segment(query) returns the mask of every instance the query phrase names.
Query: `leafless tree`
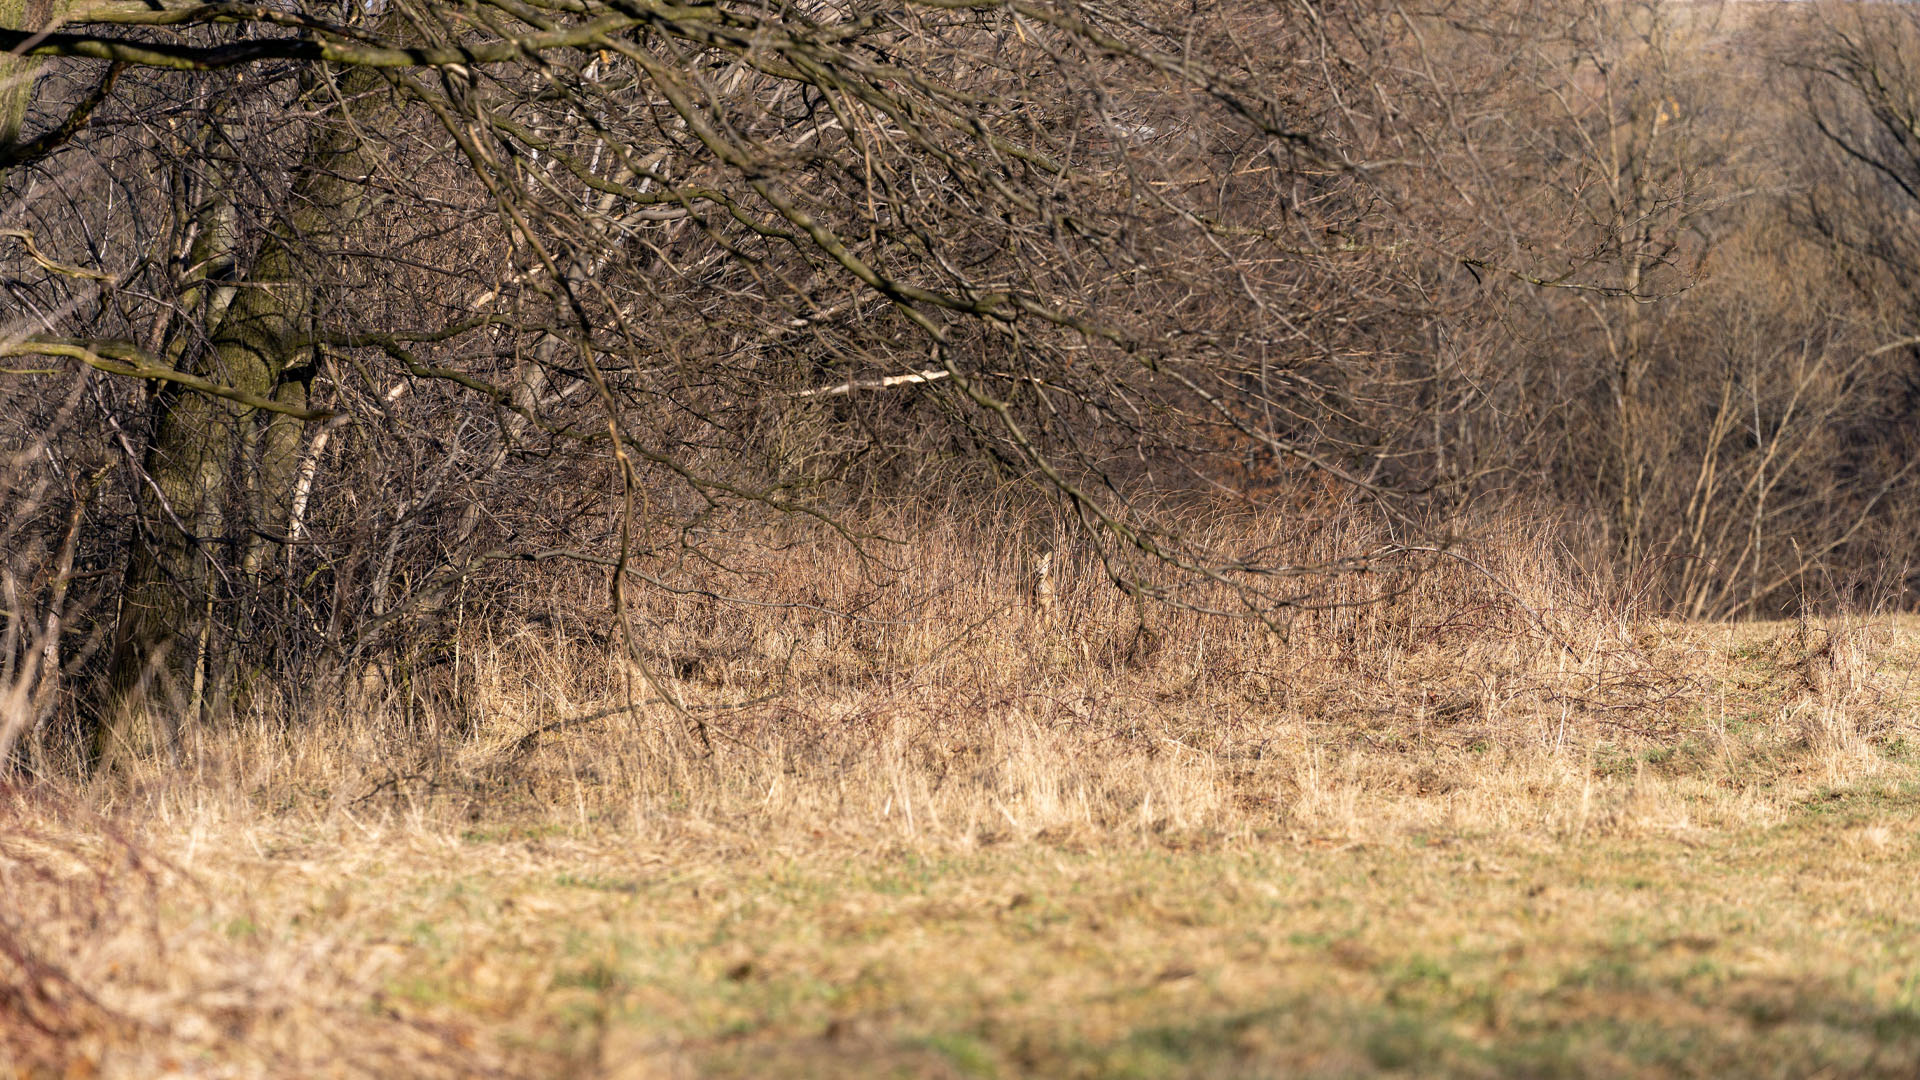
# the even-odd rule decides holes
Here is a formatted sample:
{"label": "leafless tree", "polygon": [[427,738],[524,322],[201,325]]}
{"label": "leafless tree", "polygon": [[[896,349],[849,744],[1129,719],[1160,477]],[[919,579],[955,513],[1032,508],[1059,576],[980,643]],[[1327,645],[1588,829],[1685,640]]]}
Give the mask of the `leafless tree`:
{"label": "leafless tree", "polygon": [[[1384,86],[1368,66],[1392,13],[1369,5],[1218,5],[1196,20],[1182,5],[870,3],[493,3],[241,8],[217,4],[72,4],[8,10],[9,116],[31,119],[7,144],[22,306],[1,347],[109,399],[93,422],[119,424],[126,505],[124,581],[99,728],[105,745],[252,692],[268,655],[304,649],[364,660],[418,611],[437,610],[491,561],[566,558],[608,561],[617,609],[639,553],[689,541],[689,524],[743,503],[837,524],[831,492],[893,483],[962,461],[1044,485],[1066,501],[1123,587],[1180,603],[1228,587],[1239,614],[1269,619],[1312,599],[1324,574],[1417,562],[1408,549],[1358,551],[1327,564],[1295,565],[1282,552],[1208,549],[1131,495],[1152,487],[1241,490],[1317,473],[1413,527],[1412,494],[1433,486],[1398,443],[1411,429],[1401,314],[1425,303],[1409,283],[1378,141],[1355,103]],[[576,480],[595,493],[546,522],[502,494],[565,493]],[[559,542],[550,522],[596,514],[606,545]],[[366,465],[386,453],[407,460],[399,475]]]}

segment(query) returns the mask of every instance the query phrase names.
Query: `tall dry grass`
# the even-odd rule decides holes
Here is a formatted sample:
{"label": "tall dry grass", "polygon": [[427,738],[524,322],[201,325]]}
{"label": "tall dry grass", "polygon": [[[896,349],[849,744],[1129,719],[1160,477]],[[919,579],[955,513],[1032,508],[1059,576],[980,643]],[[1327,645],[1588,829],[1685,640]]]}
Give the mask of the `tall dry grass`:
{"label": "tall dry grass", "polygon": [[[1595,761],[1636,747],[1725,740],[1727,717],[1844,759],[1892,724],[1859,620],[1796,626],[1747,686],[1735,628],[1690,627],[1640,618],[1628,590],[1594,578],[1545,522],[1484,527],[1470,544],[1326,580],[1311,604],[1274,623],[1204,614],[1235,599],[1218,585],[1177,594],[1193,608],[1139,601],[1073,532],[1033,515],[972,520],[893,513],[859,522],[861,533],[892,538],[859,554],[827,532],[744,528],[688,557],[658,554],[639,569],[654,582],[629,609],[630,653],[597,577],[548,575],[511,619],[474,616],[435,651],[444,663],[396,677],[394,667],[256,697],[246,715],[193,733],[176,760],[150,760],[71,790],[100,808],[231,802],[234,814],[286,808],[391,809],[475,819],[507,813],[656,830],[699,819],[753,823],[753,830],[875,830],[955,846],[1056,835],[1340,833],[1435,824],[1558,827],[1569,811],[1537,790],[1584,791]],[[1194,539],[1218,549],[1284,551],[1301,565],[1388,546],[1386,527],[1350,511],[1306,526],[1292,513],[1218,514]],[[58,775],[57,750],[42,747],[43,774]]]}
{"label": "tall dry grass", "polygon": [[[31,1073],[57,1074],[90,1046],[141,1047],[118,1068],[162,1073],[168,1054],[242,1032],[265,1070],[351,1060],[352,1070],[476,1076],[509,1068],[468,1019],[329,1012],[383,966],[380,942],[336,942],[354,962],[314,954],[312,943],[245,944],[216,924],[162,932],[156,912],[254,882],[202,880],[154,851],[261,842],[264,821],[376,859],[463,859],[432,838],[503,826],[678,851],[972,850],[999,845],[1210,847],[1244,844],[1395,844],[1417,836],[1668,834],[1778,822],[1809,792],[1890,769],[1888,745],[1913,738],[1910,640],[1857,617],[1757,628],[1676,625],[1638,617],[1627,589],[1596,583],[1547,523],[1504,524],[1406,574],[1391,569],[1331,580],[1314,606],[1273,625],[1135,601],[1071,532],[1032,515],[969,520],[894,513],[861,522],[861,531],[894,538],[862,558],[831,537],[781,526],[742,530],[705,546],[706,562],[660,554],[640,566],[655,581],[628,614],[638,652],[629,658],[597,579],[552,574],[514,615],[466,618],[439,668],[365,673],[263,696],[228,724],[193,732],[175,760],[148,760],[94,779],[60,779],[57,744],[32,748],[40,777],[20,776],[0,801],[0,1051]],[[1383,545],[1386,528],[1346,511],[1311,528],[1287,514],[1218,515],[1200,539],[1220,547],[1287,549],[1302,563]],[[1183,593],[1200,607],[1230,596]]]}

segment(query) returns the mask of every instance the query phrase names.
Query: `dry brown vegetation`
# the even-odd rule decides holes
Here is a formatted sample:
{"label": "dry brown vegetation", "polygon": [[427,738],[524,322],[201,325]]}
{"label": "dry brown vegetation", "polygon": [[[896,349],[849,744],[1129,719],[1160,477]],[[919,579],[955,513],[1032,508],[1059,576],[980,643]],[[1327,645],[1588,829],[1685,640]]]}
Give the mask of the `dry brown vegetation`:
{"label": "dry brown vegetation", "polygon": [[[1903,1077],[1920,1058],[1912,927],[1916,636],[1901,618],[1694,626],[1649,619],[1589,591],[1545,528],[1522,529],[1407,581],[1393,600],[1299,616],[1282,635],[1202,616],[1135,607],[1036,522],[871,521],[900,540],[883,571],[809,537],[743,531],[731,594],[758,607],[652,593],[640,625],[670,664],[653,677],[709,730],[711,754],[664,701],[626,707],[625,674],[566,627],[587,598],[555,594],[553,626],[466,636],[443,698],[402,706],[378,698],[300,718],[277,702],[131,775],[12,789],[0,851],[6,1052],[26,1075],[1374,1075],[1700,1075],[1828,1068]],[[1027,585],[1039,550],[1054,551],[1051,605]],[[1275,518],[1249,515],[1220,529],[1276,529]]]}
{"label": "dry brown vegetation", "polygon": [[1920,515],[1920,11],[1909,5],[1337,0],[995,0],[478,0],[241,6],[182,0],[0,0],[0,576],[0,1076],[1920,1076],[1920,687],[1913,541]]}

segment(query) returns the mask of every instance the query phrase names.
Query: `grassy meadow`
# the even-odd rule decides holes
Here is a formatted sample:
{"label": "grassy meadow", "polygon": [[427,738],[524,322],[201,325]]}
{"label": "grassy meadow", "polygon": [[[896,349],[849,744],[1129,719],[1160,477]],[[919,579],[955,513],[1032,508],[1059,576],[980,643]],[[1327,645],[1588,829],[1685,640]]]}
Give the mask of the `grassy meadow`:
{"label": "grassy meadow", "polygon": [[1515,531],[1464,562],[1443,561],[1389,601],[1304,614],[1285,632],[1132,603],[1071,556],[1037,589],[1030,550],[928,529],[896,559],[911,597],[805,544],[761,545],[731,604],[659,590],[634,622],[660,662],[642,671],[609,661],[560,619],[463,639],[457,699],[408,705],[403,727],[391,690],[291,721],[279,705],[204,731],[179,754],[77,784],[27,777],[0,794],[0,1063],[21,1076],[1066,1077],[1910,1077],[1920,1073],[1920,623],[1893,616],[1725,626],[1664,623],[1585,594],[1549,543]]}

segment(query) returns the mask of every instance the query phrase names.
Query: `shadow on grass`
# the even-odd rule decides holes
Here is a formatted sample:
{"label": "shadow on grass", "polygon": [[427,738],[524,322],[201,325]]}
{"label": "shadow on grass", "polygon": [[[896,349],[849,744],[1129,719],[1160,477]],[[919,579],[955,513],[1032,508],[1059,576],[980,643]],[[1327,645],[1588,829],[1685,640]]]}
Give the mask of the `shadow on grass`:
{"label": "shadow on grass", "polygon": [[1206,1078],[1411,1076],[1448,1078],[1787,1077],[1822,1075],[1908,1080],[1920,1074],[1920,1011],[1912,1003],[1888,1008],[1822,986],[1753,980],[1720,983],[1708,991],[1658,985],[1593,987],[1573,978],[1550,992],[1503,1002],[1475,992],[1444,1007],[1431,1003],[1358,1005],[1308,998],[1250,1010],[1187,1017],[1139,1029],[1112,1041],[1092,1042],[1033,1029],[985,1027],[930,1035],[742,1042],[698,1057],[699,1074],[810,1077],[967,1077]]}

